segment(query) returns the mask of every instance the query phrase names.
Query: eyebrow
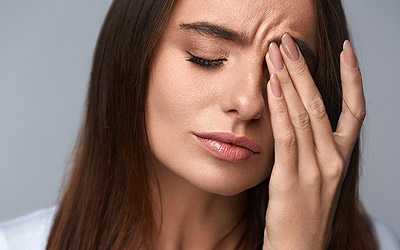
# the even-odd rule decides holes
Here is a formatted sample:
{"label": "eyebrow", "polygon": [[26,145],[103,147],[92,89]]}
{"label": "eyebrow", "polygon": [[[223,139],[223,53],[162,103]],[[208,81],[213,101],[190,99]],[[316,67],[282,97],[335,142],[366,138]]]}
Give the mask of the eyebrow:
{"label": "eyebrow", "polygon": [[[232,42],[236,43],[240,45],[245,45],[249,44],[249,40],[246,35],[233,30],[229,28],[218,25],[208,22],[196,22],[192,23],[181,23],[179,27],[183,30],[198,32],[199,34],[213,37]],[[302,53],[305,59],[312,64],[316,64],[317,62],[317,57],[311,47],[308,43],[292,36],[293,40],[295,41]],[[279,46],[281,43],[281,38],[275,39],[270,42],[276,42]],[[316,65],[309,65],[314,66]]]}
{"label": "eyebrow", "polygon": [[203,35],[207,35],[218,38],[236,43],[242,45],[247,45],[249,42],[246,36],[226,27],[225,27],[208,22],[196,22],[194,23],[181,23],[180,26],[182,30],[196,31],[200,34]]}

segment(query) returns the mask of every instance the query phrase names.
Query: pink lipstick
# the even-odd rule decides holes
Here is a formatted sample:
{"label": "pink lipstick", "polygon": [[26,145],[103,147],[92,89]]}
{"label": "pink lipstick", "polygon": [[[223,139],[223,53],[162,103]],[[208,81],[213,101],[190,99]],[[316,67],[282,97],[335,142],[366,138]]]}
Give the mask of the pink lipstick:
{"label": "pink lipstick", "polygon": [[221,159],[232,162],[242,162],[249,161],[257,157],[261,151],[261,147],[252,139],[246,136],[235,136],[234,134],[225,132],[204,132],[200,133],[194,133],[200,145],[206,150],[216,157]]}

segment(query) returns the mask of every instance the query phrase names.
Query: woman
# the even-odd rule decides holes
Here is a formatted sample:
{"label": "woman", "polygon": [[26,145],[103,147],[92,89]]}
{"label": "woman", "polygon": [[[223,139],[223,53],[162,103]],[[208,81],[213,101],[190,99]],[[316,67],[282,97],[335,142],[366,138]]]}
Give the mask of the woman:
{"label": "woman", "polygon": [[329,249],[378,249],[373,227],[359,200],[358,193],[359,134],[365,112],[361,75],[349,39],[342,3],[336,0],[254,1],[136,0],[115,0],[110,8],[97,43],[88,93],[86,116],[76,146],[72,170],[51,226],[46,249]]}

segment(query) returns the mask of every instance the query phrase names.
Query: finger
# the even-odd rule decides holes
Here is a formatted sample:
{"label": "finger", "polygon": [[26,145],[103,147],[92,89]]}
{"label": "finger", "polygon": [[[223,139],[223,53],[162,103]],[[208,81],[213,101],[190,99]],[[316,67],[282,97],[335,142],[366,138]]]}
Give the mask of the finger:
{"label": "finger", "polygon": [[285,99],[282,93],[279,80],[276,74],[272,74],[269,82],[267,86],[268,105],[270,113],[271,124],[273,133],[275,147],[275,163],[279,168],[273,168],[273,171],[282,173],[288,177],[295,177],[297,174],[297,144],[295,132],[291,123]]}
{"label": "finger", "polygon": [[[309,120],[309,116],[294,87],[291,79],[283,62],[280,51],[276,43],[272,42],[269,47],[269,51],[267,54],[266,59],[270,75],[275,73],[278,76],[283,95],[287,105],[288,113],[296,135],[296,139],[301,147],[298,147],[298,152],[299,162],[303,162],[308,163],[312,159],[314,159],[315,151],[314,142]],[[304,164],[311,167],[314,164]]]}
{"label": "finger", "polygon": [[305,60],[298,47],[293,40],[288,34],[284,34],[282,38],[282,44],[280,47],[283,59],[291,78],[294,86],[309,115],[315,146],[317,151],[325,155],[329,154],[333,150],[337,150],[328,116],[320,93],[314,82]]}
{"label": "finger", "polygon": [[358,138],[361,127],[366,114],[366,110],[361,73],[357,63],[356,57],[349,41],[346,40],[343,45],[343,51],[340,56],[340,65],[343,95],[342,110],[338,123],[337,128],[334,134],[334,138],[343,156],[349,156]]}

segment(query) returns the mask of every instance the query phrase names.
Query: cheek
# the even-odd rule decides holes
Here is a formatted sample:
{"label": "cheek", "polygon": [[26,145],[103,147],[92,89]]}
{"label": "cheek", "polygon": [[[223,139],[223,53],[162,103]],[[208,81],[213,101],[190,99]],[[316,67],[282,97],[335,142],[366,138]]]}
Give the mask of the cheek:
{"label": "cheek", "polygon": [[[186,123],[201,106],[202,97],[205,97],[205,92],[190,78],[193,78],[188,71],[184,64],[187,63],[184,59],[176,58],[178,56],[160,55],[153,67],[150,75],[147,106],[148,106],[150,115],[156,118],[158,122],[179,123],[179,124]],[[165,58],[173,58],[174,64]]]}
{"label": "cheek", "polygon": [[213,88],[215,79],[211,79],[210,74],[197,69],[197,66],[185,60],[185,55],[181,50],[169,48],[167,49],[162,49],[155,59],[150,73],[149,86],[146,107],[146,121],[150,131],[164,131],[169,134],[179,131],[185,130],[189,132],[199,128],[197,126],[207,117],[211,117],[210,115],[215,114],[217,102],[218,90]]}
{"label": "cheek", "polygon": [[153,153],[157,158],[161,158],[175,151],[176,153],[181,147],[180,142],[184,141],[185,132],[190,131],[195,115],[199,112],[204,94],[200,88],[196,88],[195,84],[191,79],[190,75],[184,64],[187,63],[184,58],[178,58],[177,53],[160,52],[155,59],[151,69],[149,82],[148,93],[146,104],[146,125],[150,147]]}

